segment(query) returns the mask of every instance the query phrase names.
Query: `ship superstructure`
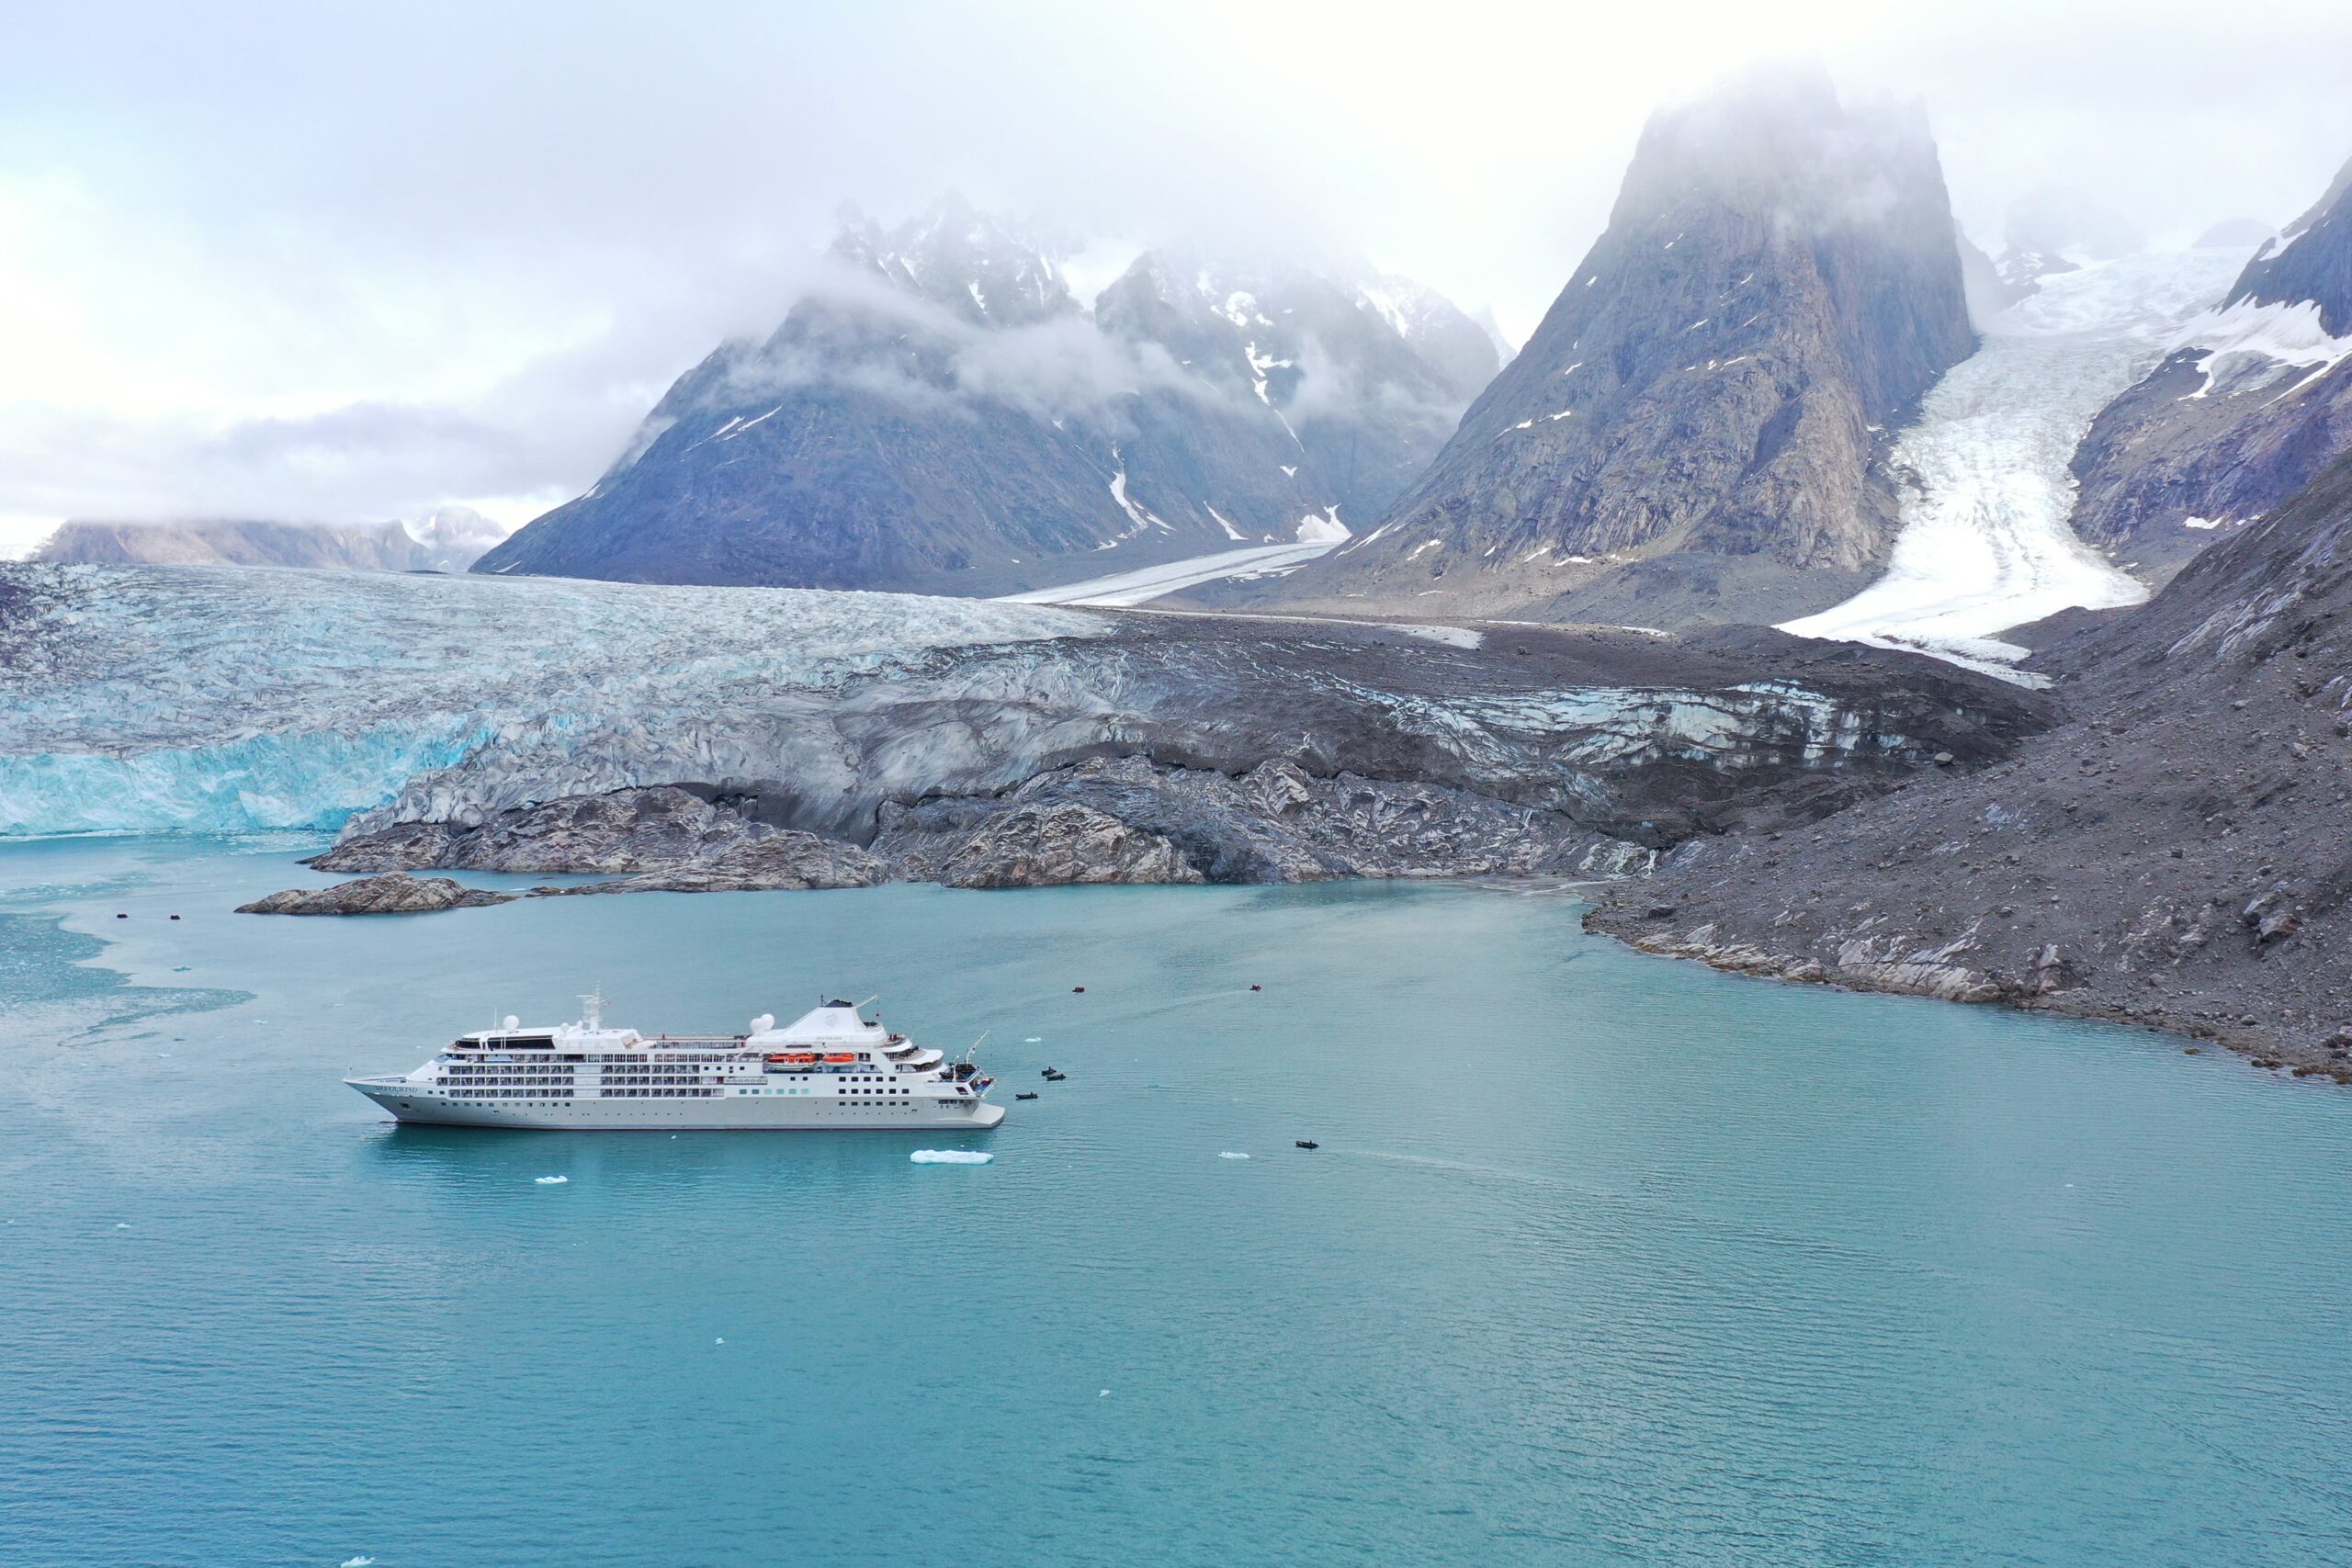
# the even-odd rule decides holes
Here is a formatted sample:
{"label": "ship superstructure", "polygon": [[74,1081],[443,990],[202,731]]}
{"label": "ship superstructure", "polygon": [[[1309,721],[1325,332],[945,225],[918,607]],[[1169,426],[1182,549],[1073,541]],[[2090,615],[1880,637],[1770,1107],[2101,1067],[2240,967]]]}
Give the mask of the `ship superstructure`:
{"label": "ship superstructure", "polygon": [[782,1029],[766,1014],[738,1036],[650,1036],[603,1023],[600,998],[588,997],[581,1021],[533,1030],[509,1016],[501,1028],[462,1035],[424,1065],[403,1076],[347,1079],[351,1086],[404,1122],[547,1129],[986,1129],[1001,1122],[1005,1111],[984,1098],[991,1081],[968,1059],[948,1062],[937,1049],[919,1047],[847,1001],[827,1001]]}

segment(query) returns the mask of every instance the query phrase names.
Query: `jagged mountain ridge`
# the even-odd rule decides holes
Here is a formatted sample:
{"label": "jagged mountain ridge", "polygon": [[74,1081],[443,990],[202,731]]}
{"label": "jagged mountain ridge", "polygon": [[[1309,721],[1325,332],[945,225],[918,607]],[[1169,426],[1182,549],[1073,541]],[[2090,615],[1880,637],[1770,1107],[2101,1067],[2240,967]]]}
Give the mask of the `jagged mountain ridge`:
{"label": "jagged mountain ridge", "polygon": [[503,536],[503,531],[469,507],[446,505],[416,522],[345,525],[226,520],[174,523],[68,521],[31,556],[34,560],[62,564],[126,565],[229,565],[395,571],[462,571]]}
{"label": "jagged mountain ridge", "polygon": [[2184,328],[2161,365],[2102,412],[2077,450],[2072,466],[2080,486],[2072,521],[2077,533],[2093,544],[2124,552],[2146,573],[2162,577],[2224,533],[2240,527],[2306,485],[2335,456],[2352,447],[2352,163],[2347,163],[2320,201],[2249,262],[2220,307]]}
{"label": "jagged mountain ridge", "polygon": [[1362,520],[1385,510],[1442,446],[1463,409],[1494,376],[1498,359],[1488,335],[1453,305],[1419,284],[1384,276],[1366,287],[1300,265],[1223,269],[1204,259],[1162,252],[1144,254],[1097,301],[1095,315],[1104,333],[1162,351],[1247,407],[1251,400],[1272,412],[1296,449],[1284,466],[1299,468],[1326,488],[1343,516]]}
{"label": "jagged mountain ridge", "polygon": [[1274,591],[1286,600],[1335,608],[1386,607],[1673,626],[1699,620],[1775,619],[1826,605],[1856,589],[1883,558],[1894,509],[1870,477],[1875,438],[1948,367],[1973,351],[1954,227],[1934,145],[1915,109],[1846,107],[1818,71],[1750,76],[1713,99],[1656,116],[1645,131],[1606,231],[1519,355],[1475,403],[1429,470],[1373,533],[1300,571]]}
{"label": "jagged mountain ridge", "polygon": [[671,388],[624,458],[586,494],[535,522],[478,570],[646,581],[1003,593],[1223,550],[1339,532],[1350,512],[1383,505],[1438,445],[1491,351],[1475,322],[1439,300],[1401,327],[1384,317],[1366,291],[1329,272],[1296,265],[1253,275],[1148,253],[1089,308],[1074,296],[1059,265],[1069,246],[950,201],[894,231],[853,219],[831,249],[832,269],[764,343],[725,344]]}

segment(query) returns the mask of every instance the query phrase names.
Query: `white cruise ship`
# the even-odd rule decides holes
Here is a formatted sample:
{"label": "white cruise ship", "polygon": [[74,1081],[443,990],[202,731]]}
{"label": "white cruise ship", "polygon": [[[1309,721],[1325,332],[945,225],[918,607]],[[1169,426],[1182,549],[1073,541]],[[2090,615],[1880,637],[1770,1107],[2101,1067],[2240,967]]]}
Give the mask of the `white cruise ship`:
{"label": "white cruise ship", "polygon": [[603,1025],[600,998],[588,996],[582,1021],[551,1028],[524,1029],[510,1016],[503,1028],[462,1035],[433,1059],[405,1076],[346,1079],[352,1087],[404,1122],[544,1129],[987,1129],[1001,1122],[1005,1110],[984,1098],[990,1082],[969,1060],[952,1062],[866,1019],[854,1004],[831,1000],[780,1030],[771,1015],[753,1020],[749,1033],[730,1036],[652,1036]]}

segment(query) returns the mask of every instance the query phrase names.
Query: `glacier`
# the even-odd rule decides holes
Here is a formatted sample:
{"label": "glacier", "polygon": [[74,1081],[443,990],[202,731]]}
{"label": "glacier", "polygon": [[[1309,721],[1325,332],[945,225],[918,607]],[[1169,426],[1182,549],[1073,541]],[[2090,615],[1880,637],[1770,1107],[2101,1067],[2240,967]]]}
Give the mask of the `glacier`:
{"label": "glacier", "polygon": [[476,825],[507,809],[649,784],[702,784],[778,825],[870,843],[889,804],[996,796],[1046,772],[1122,756],[1238,777],[1277,758],[1322,779],[1415,780],[1574,818],[1603,834],[1649,843],[1682,831],[1733,791],[1839,772],[1888,776],[1947,749],[1984,756],[2030,715],[1885,657],[1826,660],[1637,634],[1513,626],[1489,634],[1362,622],[1122,615],[1056,606],[875,593],[240,569],[50,567],[0,568],[0,837],[122,831],[373,830],[406,821]]}
{"label": "glacier", "polygon": [[[1187,558],[1160,565],[1006,596],[998,603],[1111,607],[1130,607],[1214,581],[1252,578],[1293,570],[1329,552],[1346,536],[1343,531],[1338,537],[1314,537],[1288,544],[1251,547]],[[1302,536],[1308,532],[1308,525],[1302,524]]]}
{"label": "glacier", "polygon": [[2242,249],[2139,254],[2042,278],[2040,290],[1985,323],[1980,351],[1948,372],[1923,400],[1918,419],[1895,440],[1888,464],[1900,484],[1901,523],[1886,572],[1847,602],[1781,626],[1796,635],[1911,649],[1989,672],[2004,673],[2028,651],[1996,634],[2071,607],[2104,608],[2142,603],[2149,590],[2076,536],[2069,524],[2076,487],[2069,464],[2098,412],[2164,358],[2187,321],[2226,292],[2245,259]]}
{"label": "glacier", "polygon": [[387,804],[410,784],[501,745],[571,750],[640,726],[688,739],[711,716],[836,689],[854,679],[917,671],[972,646],[1100,635],[1108,624],[1080,612],[902,595],[215,568],[17,567],[8,580],[45,606],[0,665],[0,834],[335,828],[355,812]]}

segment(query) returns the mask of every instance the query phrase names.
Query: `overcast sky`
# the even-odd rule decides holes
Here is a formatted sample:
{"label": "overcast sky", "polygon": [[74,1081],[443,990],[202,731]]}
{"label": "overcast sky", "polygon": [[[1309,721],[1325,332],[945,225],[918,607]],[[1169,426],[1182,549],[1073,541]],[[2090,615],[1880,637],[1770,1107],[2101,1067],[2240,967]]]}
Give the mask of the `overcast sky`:
{"label": "overcast sky", "polygon": [[120,5],[0,0],[0,547],[27,544],[64,516],[382,519],[463,501],[514,524],[586,487],[669,380],[728,333],[772,327],[844,198],[894,220],[954,186],[976,201],[1143,242],[1165,236],[1350,250],[1425,280],[1523,334],[1598,233],[1645,115],[1751,60],[1817,56],[1846,88],[1924,98],[1962,220],[1990,243],[2013,196],[2048,182],[2079,183],[2172,243],[2233,215],[2280,223],[2312,201],[2352,151],[2352,6],[2340,1],[1989,0],[1931,6],[1840,0],[1428,6],[1023,1],[992,5],[596,4]]}

